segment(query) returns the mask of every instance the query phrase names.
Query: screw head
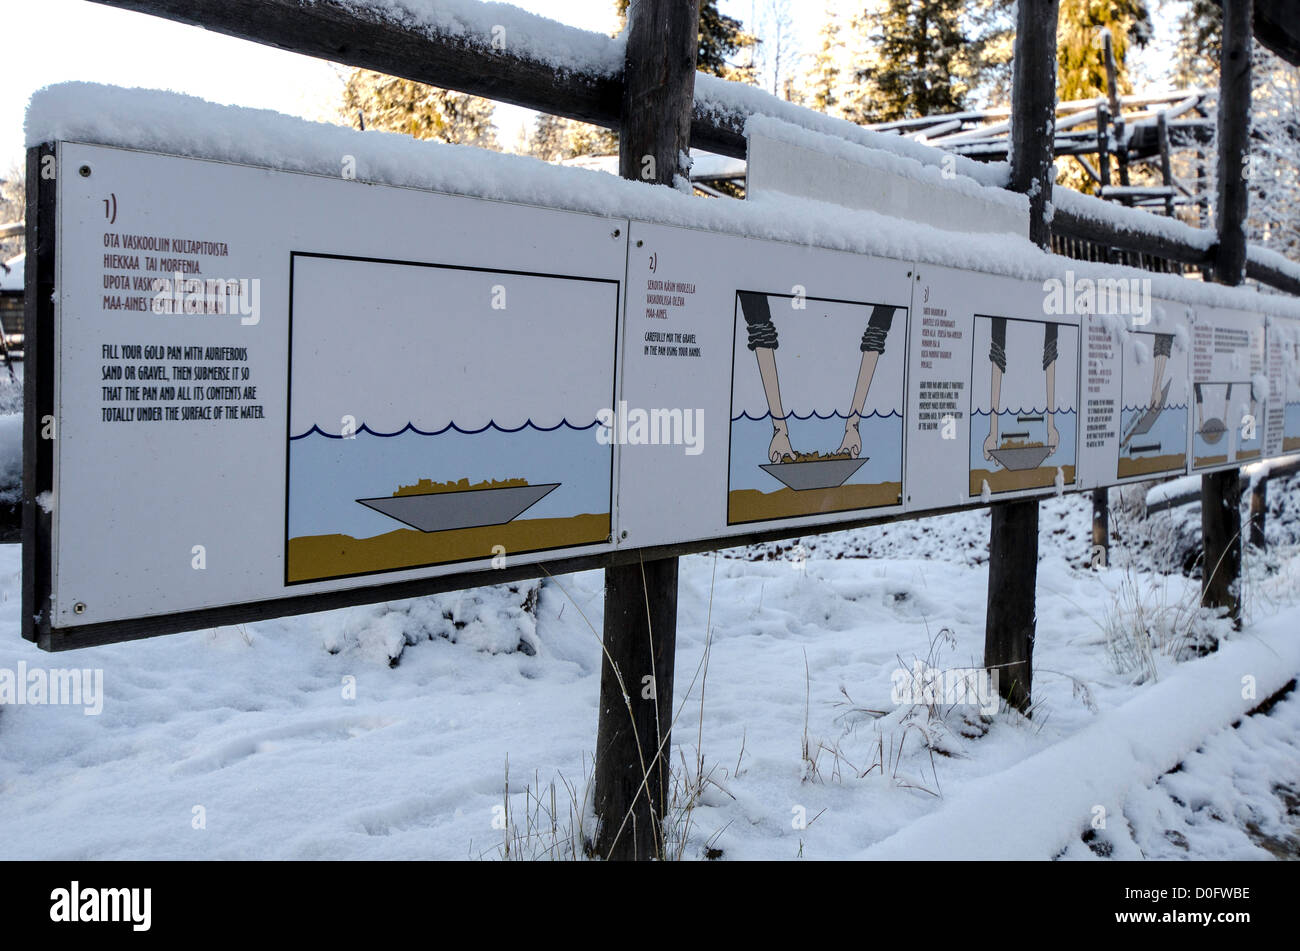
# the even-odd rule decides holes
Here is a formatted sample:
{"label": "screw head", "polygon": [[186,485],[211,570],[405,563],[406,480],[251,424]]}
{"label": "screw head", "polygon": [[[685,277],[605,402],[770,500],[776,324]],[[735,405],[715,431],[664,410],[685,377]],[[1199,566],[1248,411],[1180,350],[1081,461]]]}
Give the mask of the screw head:
{"label": "screw head", "polygon": [[636,246],[639,248],[643,246],[643,240],[638,239],[636,242]]}
{"label": "screw head", "polygon": [[82,602],[75,602],[73,609],[75,614],[80,615],[84,614],[86,610],[86,605]]}
{"label": "screw head", "polygon": [[623,530],[620,537],[625,540],[628,536],[627,530]]}
{"label": "screw head", "polygon": [[91,169],[89,165],[82,165],[79,169],[79,174],[83,177],[90,177],[91,173]]}
{"label": "screw head", "polygon": [[621,229],[616,228],[612,233],[612,237],[616,239],[621,236]]}

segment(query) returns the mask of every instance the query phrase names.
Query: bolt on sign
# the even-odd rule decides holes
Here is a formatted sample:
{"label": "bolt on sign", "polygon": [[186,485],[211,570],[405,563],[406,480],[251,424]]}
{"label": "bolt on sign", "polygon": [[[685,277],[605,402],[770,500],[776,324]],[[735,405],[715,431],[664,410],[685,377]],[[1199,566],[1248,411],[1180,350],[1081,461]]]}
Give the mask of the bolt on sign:
{"label": "bolt on sign", "polygon": [[54,650],[473,586],[813,531],[1238,464],[1300,445],[1297,321],[1149,299],[1119,315],[1062,264],[1057,284],[646,221],[546,208],[114,147],[57,142],[33,150],[28,162],[55,161],[58,174],[28,176],[37,202],[29,274],[24,495],[24,636]]}

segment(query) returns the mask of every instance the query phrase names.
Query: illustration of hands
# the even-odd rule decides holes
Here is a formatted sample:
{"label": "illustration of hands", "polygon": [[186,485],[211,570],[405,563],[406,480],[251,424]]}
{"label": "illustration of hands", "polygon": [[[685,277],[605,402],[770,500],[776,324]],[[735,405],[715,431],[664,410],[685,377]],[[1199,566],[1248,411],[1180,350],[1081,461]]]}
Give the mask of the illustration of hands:
{"label": "illustration of hands", "polygon": [[860,417],[855,412],[846,422],[844,437],[837,451],[839,453],[847,452],[854,458],[858,458],[861,453],[861,439],[859,431],[859,425]]}
{"label": "illustration of hands", "polygon": [[791,445],[788,433],[788,424],[785,419],[774,422],[774,435],[769,445],[768,456],[770,462],[778,463],[784,458],[795,460],[795,452]]}

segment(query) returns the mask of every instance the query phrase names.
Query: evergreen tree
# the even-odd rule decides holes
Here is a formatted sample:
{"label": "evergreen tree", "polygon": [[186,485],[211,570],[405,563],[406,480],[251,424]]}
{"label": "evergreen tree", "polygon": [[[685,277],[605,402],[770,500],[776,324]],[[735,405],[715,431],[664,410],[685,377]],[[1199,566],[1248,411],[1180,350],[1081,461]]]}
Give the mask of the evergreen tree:
{"label": "evergreen tree", "polygon": [[350,120],[360,114],[366,127],[407,134],[418,138],[497,149],[496,130],[492,120],[494,105],[488,100],[366,70],[356,69],[348,77],[343,94],[342,113]]}
{"label": "evergreen tree", "polygon": [[581,156],[617,154],[618,150],[618,137],[615,131],[540,112],[535,119],[533,129],[527,144],[527,154],[549,162],[554,162]]}
{"label": "evergreen tree", "polygon": [[805,80],[811,108],[824,113],[835,114],[841,101],[842,63],[845,50],[841,34],[841,26],[838,13],[833,7],[827,7],[824,22],[818,34],[818,50],[814,55],[812,65]]}
{"label": "evergreen tree", "polygon": [[955,112],[964,107],[973,73],[967,32],[963,19],[963,0],[881,0],[855,17],[853,26],[869,47],[855,69],[854,79],[859,84],[845,110],[846,116],[860,122],[874,122]]}
{"label": "evergreen tree", "polygon": [[1178,22],[1178,38],[1171,80],[1179,87],[1200,86],[1208,89],[1217,84],[1222,30],[1222,9],[1212,0],[1188,0]]}
{"label": "evergreen tree", "polygon": [[1132,93],[1125,66],[1127,54],[1131,43],[1143,48],[1151,37],[1151,23],[1145,0],[1060,0],[1058,34],[1058,98],[1063,101],[1094,98],[1107,95],[1107,74],[1102,42],[1103,29],[1110,31],[1116,61],[1119,94]]}
{"label": "evergreen tree", "polygon": [[971,61],[971,105],[977,107],[1010,106],[1015,30],[1015,0],[972,0],[967,5],[966,12],[971,32],[968,50]]}

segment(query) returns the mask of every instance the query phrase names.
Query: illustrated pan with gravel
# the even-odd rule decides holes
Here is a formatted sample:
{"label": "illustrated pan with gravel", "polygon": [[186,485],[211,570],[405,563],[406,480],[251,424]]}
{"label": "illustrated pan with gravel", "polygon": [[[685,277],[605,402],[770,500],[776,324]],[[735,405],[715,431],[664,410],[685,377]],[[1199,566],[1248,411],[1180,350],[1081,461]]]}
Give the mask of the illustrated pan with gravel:
{"label": "illustrated pan with gravel", "polygon": [[439,483],[423,478],[415,486],[401,486],[392,496],[362,499],[357,502],[423,532],[431,532],[505,524],[512,521],[533,505],[559,487],[560,483],[529,485],[526,479],[487,480],[471,485],[466,477],[454,482]]}
{"label": "illustrated pan with gravel", "polygon": [[[902,458],[903,347],[886,348],[896,316],[904,326],[908,312],[901,306],[805,298],[741,291],[736,296],[728,506],[728,525],[893,505],[900,503]],[[825,447],[810,452],[799,445]]]}
{"label": "illustrated pan with gravel", "polygon": [[[612,448],[593,435],[612,392],[618,293],[617,282],[297,254],[293,260],[292,333],[286,584],[423,568],[607,544],[611,529]],[[357,337],[353,298],[338,293],[338,287],[365,288],[369,318],[363,342]],[[500,285],[508,295],[509,309],[492,309],[493,287]]]}
{"label": "illustrated pan with gravel", "polygon": [[1077,378],[1078,326],[1062,322],[977,315],[975,319],[975,350],[970,421],[970,458],[969,491],[971,496],[1050,487],[1059,480],[1064,484],[1074,483],[1075,425]]}

